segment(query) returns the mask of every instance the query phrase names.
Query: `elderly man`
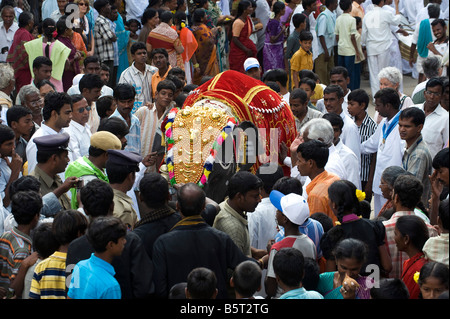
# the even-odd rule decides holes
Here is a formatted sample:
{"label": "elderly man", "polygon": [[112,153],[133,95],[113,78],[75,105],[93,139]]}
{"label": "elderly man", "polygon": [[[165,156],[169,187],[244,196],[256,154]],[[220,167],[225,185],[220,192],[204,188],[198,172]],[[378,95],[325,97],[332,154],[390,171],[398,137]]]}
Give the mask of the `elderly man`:
{"label": "elderly man", "polygon": [[0,123],[6,124],[6,113],[9,108],[14,104],[10,96],[13,90],[14,90],[15,84],[14,71],[9,64],[0,64],[0,112],[1,110],[0,117]]}
{"label": "elderly man", "polygon": [[32,119],[34,123],[34,127],[29,135],[24,138],[28,141],[31,137],[40,127],[42,123],[43,119],[42,114],[42,110],[44,106],[44,99],[40,95],[40,91],[32,84],[22,86],[16,99],[21,101],[21,104],[31,110],[32,114]]}

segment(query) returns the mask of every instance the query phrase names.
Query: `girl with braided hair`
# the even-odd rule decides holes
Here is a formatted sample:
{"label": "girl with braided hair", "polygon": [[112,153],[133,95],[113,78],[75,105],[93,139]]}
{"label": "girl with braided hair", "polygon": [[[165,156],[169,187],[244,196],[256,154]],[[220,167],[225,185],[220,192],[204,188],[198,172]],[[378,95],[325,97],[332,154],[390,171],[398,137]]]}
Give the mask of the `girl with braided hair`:
{"label": "girl with braided hair", "polygon": [[377,271],[382,275],[387,275],[392,268],[391,261],[384,242],[385,238],[385,230],[382,222],[363,218],[361,216],[360,201],[361,195],[358,200],[356,185],[346,180],[340,180],[332,183],[328,189],[329,203],[331,209],[337,217],[338,221],[335,226],[324,235],[321,240],[321,245],[324,257],[327,259],[327,271],[334,271],[336,266],[334,256],[332,256],[332,252],[337,244],[344,239],[349,238],[353,238],[363,241],[368,247],[368,253],[366,261],[361,270],[361,275],[368,275],[374,271],[374,267],[378,267]]}

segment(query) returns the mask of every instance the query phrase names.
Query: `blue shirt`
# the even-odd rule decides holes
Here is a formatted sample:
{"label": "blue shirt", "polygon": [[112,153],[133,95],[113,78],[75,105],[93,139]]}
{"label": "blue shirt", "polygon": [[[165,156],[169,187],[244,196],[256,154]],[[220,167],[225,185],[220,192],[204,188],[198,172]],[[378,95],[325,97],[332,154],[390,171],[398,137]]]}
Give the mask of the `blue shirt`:
{"label": "blue shirt", "polygon": [[121,290],[118,281],[114,278],[115,272],[114,267],[107,262],[97,257],[92,253],[90,258],[79,262],[75,266],[72,275],[68,293],[68,297],[74,299],[121,299]]}
{"label": "blue shirt", "polygon": [[281,295],[279,299],[324,299],[322,295],[319,293],[315,291],[307,291],[304,287],[292,290],[291,290]]}
{"label": "blue shirt", "polygon": [[[127,144],[124,150],[141,154],[141,140],[140,123],[139,119],[134,115],[130,113],[131,120],[131,124],[129,128],[129,132],[125,137],[127,141]],[[117,109],[115,111],[110,117],[118,117],[124,121],[125,123],[126,121],[121,115]]]}

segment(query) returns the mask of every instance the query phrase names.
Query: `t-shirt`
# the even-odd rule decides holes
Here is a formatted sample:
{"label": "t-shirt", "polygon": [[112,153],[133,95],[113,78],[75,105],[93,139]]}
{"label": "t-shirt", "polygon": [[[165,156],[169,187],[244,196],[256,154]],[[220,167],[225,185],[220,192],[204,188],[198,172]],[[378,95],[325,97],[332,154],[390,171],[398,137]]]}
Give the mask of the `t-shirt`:
{"label": "t-shirt", "polygon": [[338,46],[338,54],[342,56],[354,56],[356,53],[353,45],[351,39],[351,34],[356,35],[357,31],[356,26],[356,19],[348,13],[341,14],[336,20],[335,33],[339,37]]}

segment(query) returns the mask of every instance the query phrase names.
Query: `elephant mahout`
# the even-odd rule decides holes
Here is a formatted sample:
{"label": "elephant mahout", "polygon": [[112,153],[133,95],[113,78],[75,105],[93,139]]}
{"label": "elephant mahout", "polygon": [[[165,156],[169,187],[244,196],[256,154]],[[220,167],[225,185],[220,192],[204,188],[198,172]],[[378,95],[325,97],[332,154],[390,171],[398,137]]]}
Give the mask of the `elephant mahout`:
{"label": "elephant mahout", "polygon": [[[189,94],[181,109],[173,108],[169,113],[163,125],[166,145],[166,163],[170,184],[194,182],[203,187],[207,196],[218,203],[225,199],[228,179],[238,170],[246,170],[254,172],[264,163],[277,163],[283,167],[285,175],[289,175],[289,168],[279,161],[278,153],[282,140],[289,146],[297,134],[293,115],[289,106],[280,95],[261,82],[242,73],[230,70],[221,73],[200,86]],[[267,165],[267,173],[273,173],[273,165]]]}

